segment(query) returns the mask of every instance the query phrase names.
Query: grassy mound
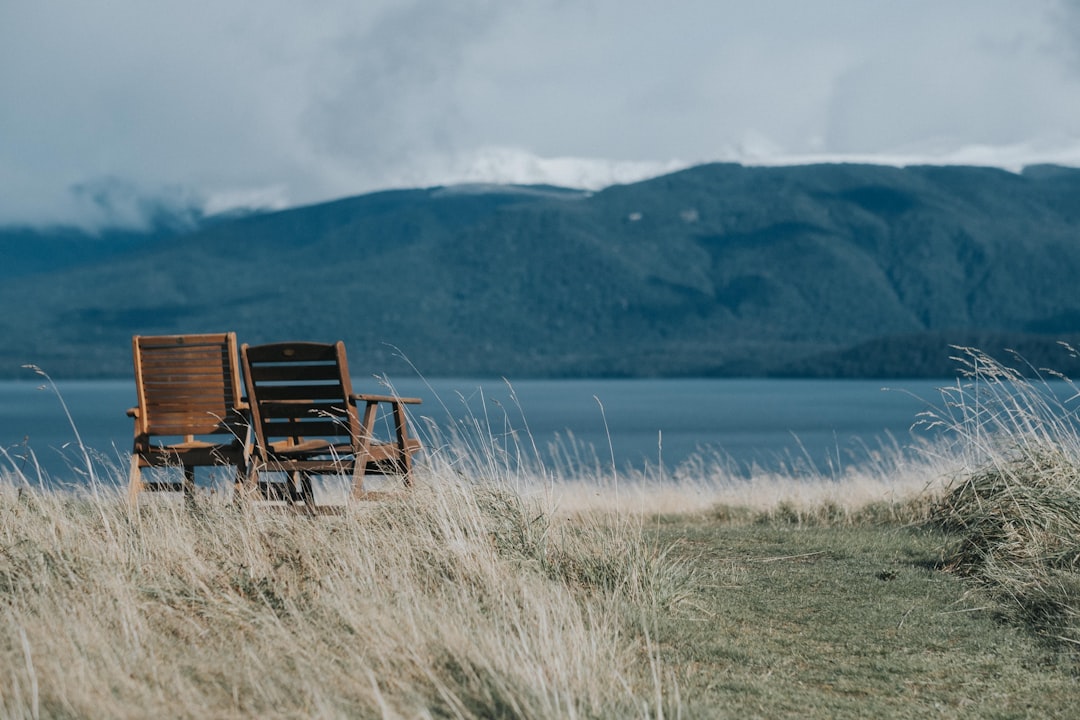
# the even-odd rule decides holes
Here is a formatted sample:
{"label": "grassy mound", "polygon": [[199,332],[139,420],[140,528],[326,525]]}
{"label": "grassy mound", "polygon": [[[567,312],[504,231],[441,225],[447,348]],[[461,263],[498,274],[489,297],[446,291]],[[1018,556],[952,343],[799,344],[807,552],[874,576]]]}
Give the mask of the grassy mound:
{"label": "grassy mound", "polygon": [[1080,644],[1080,437],[1071,403],[1078,397],[1073,384],[1061,377],[1032,381],[975,350],[964,351],[970,379],[950,392],[945,412],[939,413],[936,420],[947,421],[967,455],[967,471],[960,473],[931,511],[931,519],[957,538],[947,557],[947,566],[976,580],[999,604],[1006,614],[1054,641]]}
{"label": "grassy mound", "polygon": [[1029,451],[975,472],[956,485],[936,506],[933,519],[960,538],[949,554],[948,563],[951,568],[974,578],[999,602],[1006,613],[1051,639],[1080,644],[1080,469],[1075,460],[1052,448],[1037,452]]}

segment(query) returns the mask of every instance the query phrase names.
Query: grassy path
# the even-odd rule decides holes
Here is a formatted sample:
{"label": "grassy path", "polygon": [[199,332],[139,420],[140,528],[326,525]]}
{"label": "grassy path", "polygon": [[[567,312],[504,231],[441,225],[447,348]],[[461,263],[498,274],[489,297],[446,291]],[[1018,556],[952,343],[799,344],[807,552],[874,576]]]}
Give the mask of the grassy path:
{"label": "grassy path", "polygon": [[662,616],[655,631],[665,661],[674,671],[685,712],[692,717],[904,718],[917,717],[1038,718],[1076,717],[1080,703],[1080,686],[1072,659],[1021,629],[1002,623],[959,578],[936,569],[945,537],[922,530],[862,526],[817,528],[776,525],[731,526],[709,521],[682,518],[656,528],[656,538],[662,543],[678,542],[677,552],[699,570],[697,604]]}

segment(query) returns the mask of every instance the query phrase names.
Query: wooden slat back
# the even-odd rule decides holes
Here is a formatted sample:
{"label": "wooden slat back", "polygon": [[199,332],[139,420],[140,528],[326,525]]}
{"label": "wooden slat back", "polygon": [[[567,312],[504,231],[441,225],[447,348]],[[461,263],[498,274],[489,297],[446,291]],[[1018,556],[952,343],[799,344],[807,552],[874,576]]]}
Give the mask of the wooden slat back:
{"label": "wooden slat back", "polygon": [[241,350],[246,386],[257,438],[262,449],[282,440],[304,440],[323,439],[335,443],[349,443],[359,432],[358,418],[348,399],[352,392],[343,342],[332,344],[297,342],[254,346],[242,345]]}
{"label": "wooden slat back", "polygon": [[158,336],[134,336],[132,341],[141,430],[144,434],[162,436],[187,435],[235,434],[242,419],[237,408],[242,404],[235,333],[215,334]]}

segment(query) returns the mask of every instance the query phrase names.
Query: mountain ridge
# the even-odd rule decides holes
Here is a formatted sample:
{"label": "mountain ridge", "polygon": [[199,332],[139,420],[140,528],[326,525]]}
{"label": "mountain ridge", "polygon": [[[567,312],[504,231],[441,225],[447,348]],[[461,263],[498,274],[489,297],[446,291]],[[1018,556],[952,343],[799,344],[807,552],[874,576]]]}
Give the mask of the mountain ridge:
{"label": "mountain ridge", "polygon": [[17,377],[20,364],[33,362],[58,377],[124,376],[130,374],[130,335],[234,329],[245,343],[288,339],[345,340],[358,366],[376,372],[478,377],[685,376],[935,377],[949,374],[949,346],[987,343],[987,352],[1024,347],[1032,363],[1072,373],[1076,359],[1059,345],[1080,340],[1080,297],[1070,290],[1080,266],[1080,169],[1036,165],[1019,173],[979,167],[834,164],[777,167],[707,164],[639,182],[589,192],[543,186],[468,186],[384,191],[302,207],[204,222],[192,231],[98,238],[98,252],[80,250],[51,263],[41,260],[66,242],[79,245],[77,236],[0,229],[0,247],[22,249],[0,273],[0,302],[19,311],[0,316],[0,375]]}

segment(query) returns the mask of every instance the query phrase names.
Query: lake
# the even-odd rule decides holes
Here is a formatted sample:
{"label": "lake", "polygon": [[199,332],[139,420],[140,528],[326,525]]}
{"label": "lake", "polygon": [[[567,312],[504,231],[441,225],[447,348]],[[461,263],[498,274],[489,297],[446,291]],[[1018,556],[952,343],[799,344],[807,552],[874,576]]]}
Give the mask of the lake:
{"label": "lake", "polygon": [[[939,390],[947,380],[919,381],[711,379],[645,380],[549,380],[499,381],[406,379],[393,381],[393,389],[402,396],[420,396],[425,403],[414,410],[418,432],[434,443],[430,430],[478,432],[504,447],[517,443],[529,454],[535,446],[546,462],[554,456],[561,466],[579,464],[623,468],[675,467],[696,454],[720,458],[744,471],[752,465],[772,470],[798,461],[825,468],[861,462],[867,446],[877,448],[882,443],[912,444],[911,428],[920,413],[941,400]],[[0,469],[26,463],[29,448],[51,477],[69,478],[81,462],[75,431],[94,453],[126,467],[133,426],[124,411],[134,403],[134,383],[127,380],[57,382],[58,393],[33,381],[0,381],[0,445],[9,457],[0,457]],[[374,381],[356,384],[357,392],[387,392]]]}

